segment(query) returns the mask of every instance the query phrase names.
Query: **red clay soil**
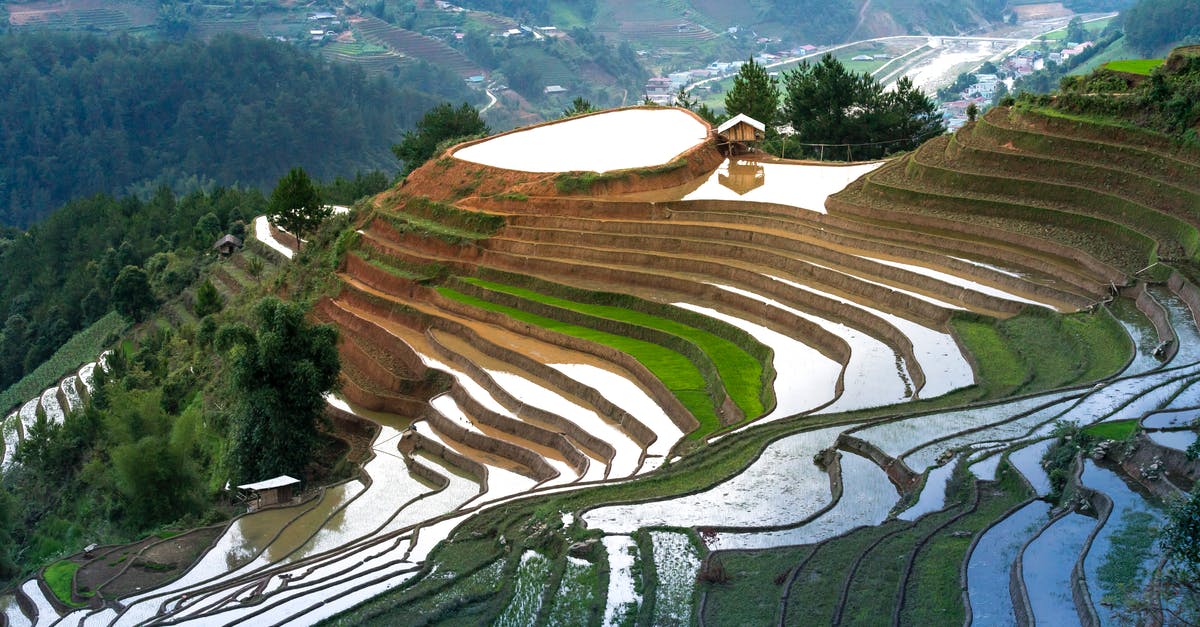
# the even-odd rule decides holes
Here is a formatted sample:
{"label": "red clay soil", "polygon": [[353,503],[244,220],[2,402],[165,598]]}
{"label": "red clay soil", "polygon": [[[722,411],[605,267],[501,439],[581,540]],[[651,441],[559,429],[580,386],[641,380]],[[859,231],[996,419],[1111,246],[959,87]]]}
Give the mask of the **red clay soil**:
{"label": "red clay soil", "polygon": [[[456,145],[414,171],[400,186],[384,192],[375,198],[376,205],[385,209],[402,205],[405,199],[421,196],[444,202],[452,202],[472,196],[486,197],[507,193],[519,193],[539,197],[560,195],[554,183],[560,173],[538,173],[498,168],[456,159],[452,155],[458,150],[499,136],[499,135]],[[640,172],[655,168],[635,168],[610,172],[589,190],[588,195],[605,196],[642,192],[674,187],[706,175],[718,166],[724,158],[716,148],[715,140],[710,139],[678,156],[672,163],[680,159],[684,160],[685,166],[664,172],[644,174]],[[530,128],[525,126],[503,134],[519,132]],[[563,123],[569,120],[556,120],[543,125]]]}

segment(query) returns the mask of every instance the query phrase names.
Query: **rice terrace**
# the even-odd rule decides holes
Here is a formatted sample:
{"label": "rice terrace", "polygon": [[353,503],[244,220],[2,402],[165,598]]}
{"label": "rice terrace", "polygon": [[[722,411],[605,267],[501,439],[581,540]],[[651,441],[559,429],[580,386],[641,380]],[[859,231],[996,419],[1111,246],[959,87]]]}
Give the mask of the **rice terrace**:
{"label": "rice terrace", "polygon": [[[366,443],[360,472],[299,502],[261,508],[223,524],[131,546],[96,547],[44,570],[3,600],[7,625],[225,624],[779,625],[1126,624],[1136,615],[1169,623],[1183,599],[1155,592],[1166,567],[1161,547],[1145,541],[1166,519],[1167,506],[1200,479],[1200,464],[1187,455],[1200,398],[1200,150],[1111,113],[1090,113],[1083,88],[1077,95],[1021,99],[889,160],[835,165],[736,153],[701,118],[684,108],[641,106],[598,112],[462,143],[442,152],[390,190],[348,209],[351,227],[313,248],[337,256],[336,283],[311,314],[340,330],[341,390],[328,397],[328,415]],[[31,417],[79,403],[100,360],[25,404],[4,422],[4,450],[14,449]],[[285,264],[299,241],[260,218],[255,253]],[[1196,49],[1179,49],[1157,72],[1196,71]],[[149,565],[174,546],[187,560],[157,579]]]}

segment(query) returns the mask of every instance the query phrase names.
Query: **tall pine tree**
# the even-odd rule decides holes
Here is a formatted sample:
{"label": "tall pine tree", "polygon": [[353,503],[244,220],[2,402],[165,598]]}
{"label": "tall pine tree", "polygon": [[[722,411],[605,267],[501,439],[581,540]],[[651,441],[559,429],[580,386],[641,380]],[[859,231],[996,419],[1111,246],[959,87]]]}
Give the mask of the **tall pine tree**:
{"label": "tall pine tree", "polygon": [[767,133],[772,135],[778,112],[780,97],[780,90],[774,78],[770,77],[765,67],[751,59],[742,65],[734,79],[734,85],[726,95],[724,103],[727,116],[732,117],[740,114],[744,114],[767,125]]}

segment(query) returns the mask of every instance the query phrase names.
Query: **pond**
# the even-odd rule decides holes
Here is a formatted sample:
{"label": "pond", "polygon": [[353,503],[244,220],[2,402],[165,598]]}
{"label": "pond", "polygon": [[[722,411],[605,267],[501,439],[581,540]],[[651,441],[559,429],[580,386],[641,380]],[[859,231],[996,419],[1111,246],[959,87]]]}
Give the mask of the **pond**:
{"label": "pond", "polygon": [[[708,126],[692,114],[675,108],[641,108],[612,111],[534,127],[495,137],[458,150],[452,154],[456,159],[504,169],[531,172],[606,171],[653,166],[664,164],[708,139]],[[645,137],[653,137],[653,141],[646,141]]]}
{"label": "pond", "polygon": [[754,161],[727,160],[699,187],[683,196],[681,200],[714,200],[760,202],[788,205],[813,212],[826,213],[825,202],[829,195],[839,192],[856,179],[880,167],[884,162],[875,162],[843,166],[802,164],[762,163]]}

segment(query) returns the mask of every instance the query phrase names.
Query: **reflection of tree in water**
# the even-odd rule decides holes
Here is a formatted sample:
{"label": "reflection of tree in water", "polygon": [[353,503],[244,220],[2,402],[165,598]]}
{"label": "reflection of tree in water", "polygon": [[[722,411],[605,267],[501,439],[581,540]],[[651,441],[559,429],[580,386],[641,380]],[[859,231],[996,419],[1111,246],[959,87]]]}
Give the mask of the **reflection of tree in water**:
{"label": "reflection of tree in water", "polygon": [[732,190],[739,195],[743,195],[765,184],[765,172],[763,166],[757,162],[737,160],[731,160],[725,166],[718,170],[718,183]]}

